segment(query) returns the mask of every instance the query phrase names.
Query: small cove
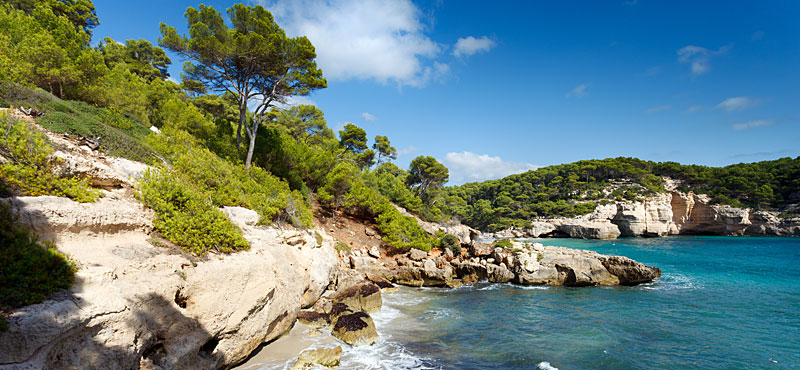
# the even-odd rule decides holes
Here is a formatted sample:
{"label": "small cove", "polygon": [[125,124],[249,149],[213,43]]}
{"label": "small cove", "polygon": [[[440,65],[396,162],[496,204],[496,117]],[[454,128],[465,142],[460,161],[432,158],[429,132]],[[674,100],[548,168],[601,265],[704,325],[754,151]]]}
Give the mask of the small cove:
{"label": "small cove", "polygon": [[[638,238],[599,241],[593,240],[557,239],[535,240],[545,244],[597,251],[601,253],[623,255],[662,269],[663,277],[655,282],[634,287],[566,288],[480,283],[455,289],[401,287],[400,292],[384,295],[384,308],[374,315],[382,341],[371,347],[345,348],[341,367],[347,369],[423,369],[550,369],[631,369],[750,368],[791,369],[800,367],[800,239],[759,237],[668,237],[650,239]],[[267,363],[249,362],[243,369],[290,368],[295,358]],[[323,335],[311,338],[310,347],[332,346],[332,342]]]}

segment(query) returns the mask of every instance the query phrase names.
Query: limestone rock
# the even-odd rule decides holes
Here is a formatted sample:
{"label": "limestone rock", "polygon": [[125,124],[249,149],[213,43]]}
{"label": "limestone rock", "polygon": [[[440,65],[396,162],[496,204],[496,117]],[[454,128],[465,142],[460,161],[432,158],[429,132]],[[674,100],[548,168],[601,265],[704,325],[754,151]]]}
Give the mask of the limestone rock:
{"label": "limestone rock", "polygon": [[490,282],[497,283],[505,283],[510,281],[515,277],[514,273],[507,269],[503,267],[493,264],[487,264],[486,267],[488,279]]}
{"label": "limestone rock", "polygon": [[377,311],[381,308],[382,304],[381,289],[374,283],[370,282],[351,287],[339,293],[333,297],[333,302],[338,303],[342,303],[354,309],[370,313]]}
{"label": "limestone rock", "polygon": [[350,314],[339,317],[333,327],[332,334],[346,343],[354,346],[365,345],[372,345],[379,340],[376,328],[372,319],[367,313],[360,312]]}
{"label": "limestone rock", "polygon": [[605,256],[601,255],[599,259],[605,268],[619,279],[619,283],[623,285],[634,285],[655,280],[661,276],[661,272],[659,268],[645,265],[623,256]]}
{"label": "limestone rock", "polygon": [[478,242],[473,242],[470,248],[470,252],[472,256],[479,257],[488,256],[492,254],[493,248],[491,244]]}
{"label": "limestone rock", "polygon": [[424,251],[417,249],[413,248],[409,251],[408,256],[409,258],[414,261],[421,261],[427,257],[428,253]]}
{"label": "limestone rock", "polygon": [[330,319],[328,314],[311,310],[305,310],[299,312],[297,316],[298,321],[303,323],[312,327],[318,328],[327,327],[330,323]]}
{"label": "limestone rock", "polygon": [[379,249],[377,246],[373,246],[368,250],[368,254],[372,257],[376,258],[380,258],[381,256],[381,254]]}
{"label": "limestone rock", "polygon": [[259,220],[259,216],[257,212],[243,207],[237,207],[225,206],[227,207],[222,207],[222,211],[234,224],[238,225],[249,226],[253,226],[257,224]]}
{"label": "limestone rock", "polygon": [[49,197],[21,197],[8,200],[21,222],[34,228],[42,237],[54,240],[59,250],[69,255],[83,267],[76,272],[76,283],[72,288],[53,295],[42,303],[13,310],[8,318],[9,330],[0,334],[0,364],[16,363],[19,368],[139,368],[141,363],[151,367],[210,369],[230,366],[243,360],[260,345],[280,336],[290,328],[301,308],[315,302],[333,279],[337,258],[330,242],[321,248],[291,247],[281,242],[297,232],[274,228],[246,225],[242,227],[244,237],[252,244],[250,250],[201,260],[189,257],[178,251],[150,245],[148,232],[152,229],[152,213],[133,200],[121,189],[107,192],[96,203],[79,204],[63,198]]}
{"label": "limestone rock", "polygon": [[342,346],[338,346],[333,348],[328,348],[305,350],[299,355],[297,363],[293,367],[292,369],[306,369],[311,368],[311,365],[318,364],[327,367],[335,367],[339,365],[342,352]]}

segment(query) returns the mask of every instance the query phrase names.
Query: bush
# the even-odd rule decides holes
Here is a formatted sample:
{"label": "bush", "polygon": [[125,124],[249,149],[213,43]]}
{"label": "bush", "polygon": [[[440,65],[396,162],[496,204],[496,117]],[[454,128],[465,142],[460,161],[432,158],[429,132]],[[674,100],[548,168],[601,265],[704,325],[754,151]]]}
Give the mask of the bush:
{"label": "bush", "polygon": [[36,235],[18,225],[8,203],[0,201],[0,310],[20,307],[41,302],[50,294],[63,289],[69,288],[73,283],[76,266],[67,256],[57,251],[51,243],[38,244]]}
{"label": "bush", "polygon": [[347,244],[343,242],[337,242],[335,246],[335,249],[338,251],[344,251],[348,253],[350,253],[351,249],[351,247]]}
{"label": "bush", "polygon": [[440,235],[440,247],[444,249],[445,248],[452,250],[454,254],[459,255],[461,252],[461,247],[458,238],[452,235],[448,234]]}
{"label": "bush", "polygon": [[267,224],[277,221],[290,223],[298,227],[313,227],[313,216],[309,206],[299,191],[290,191],[288,184],[255,165],[248,169],[243,164],[233,164],[201,146],[198,140],[185,131],[166,128],[161,135],[148,137],[148,142],[171,163],[171,168],[189,183],[216,207],[229,206],[242,206],[256,211],[260,217],[259,224]]}
{"label": "bush", "polygon": [[205,200],[203,193],[197,190],[193,184],[182,177],[180,173],[174,170],[162,169],[158,171],[148,170],[140,182],[137,196],[146,205],[155,211],[154,227],[167,239],[178,245],[187,251],[196,255],[204,255],[211,250],[224,253],[248,249],[249,245],[242,235],[240,230],[218,209]]}
{"label": "bush", "polygon": [[500,248],[507,249],[512,247],[512,242],[508,239],[501,239],[497,240],[493,243],[494,247],[498,247]]}
{"label": "bush", "polygon": [[154,153],[142,140],[150,133],[149,127],[112,109],[94,107],[84,102],[62,100],[38,88],[31,88],[7,82],[0,84],[0,97],[17,106],[32,107],[46,114],[41,117],[37,118],[37,123],[47,129],[56,133],[98,138],[102,150],[111,155],[122,157],[142,162],[152,162],[156,160]]}
{"label": "bush", "polygon": [[57,159],[51,157],[53,150],[46,140],[45,136],[24,122],[10,117],[4,113],[0,113],[0,154],[10,161],[0,165],[0,182],[5,189],[32,196],[51,195],[67,197],[80,202],[92,202],[100,195],[99,191],[90,188],[85,179],[69,178],[63,178],[56,175],[55,163]]}

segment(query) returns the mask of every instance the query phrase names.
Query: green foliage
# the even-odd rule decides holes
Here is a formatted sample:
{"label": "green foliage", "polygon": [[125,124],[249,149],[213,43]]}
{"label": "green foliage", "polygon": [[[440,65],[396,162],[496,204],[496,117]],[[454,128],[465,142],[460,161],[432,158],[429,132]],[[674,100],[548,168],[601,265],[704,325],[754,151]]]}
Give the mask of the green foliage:
{"label": "green foliage", "polygon": [[[201,4],[197,9],[190,7],[185,14],[189,30],[189,37],[179,35],[175,28],[162,23],[159,44],[194,62],[185,64],[185,80],[198,82],[214,91],[229,91],[237,97],[239,116],[237,132],[237,145],[240,141],[242,127],[250,140],[245,166],[250,168],[259,126],[270,119],[268,112],[271,105],[290,96],[305,95],[316,89],[327,87],[327,83],[315,61],[316,55],[314,47],[305,36],[288,38],[275,21],[272,15],[261,6],[248,6],[237,4],[227,10],[232,28],[228,28],[220,13],[212,7]],[[263,98],[253,112],[252,120],[247,119],[247,103],[257,97]]]}
{"label": "green foliage", "polygon": [[351,247],[346,243],[342,242],[337,242],[335,245],[335,250],[340,251],[338,252],[344,251],[348,253],[352,252],[351,251]]}
{"label": "green foliage", "polygon": [[197,189],[194,184],[183,178],[179,172],[162,168],[158,171],[147,170],[140,182],[137,195],[143,203],[154,210],[156,215],[153,225],[164,237],[187,251],[196,255],[205,255],[211,250],[224,253],[240,250],[249,249],[249,244],[242,236],[240,230],[218,209],[204,199],[204,194]]}
{"label": "green foliage", "polygon": [[442,235],[438,235],[439,239],[439,246],[444,249],[450,249],[456,255],[460,255],[461,251],[461,247],[458,238],[452,235],[442,233]]}
{"label": "green foliage", "polygon": [[8,203],[0,201],[0,310],[20,307],[41,302],[50,294],[62,289],[68,288],[73,284],[76,266],[67,256],[56,250],[52,243],[38,243],[36,235],[30,231],[18,225]]}
{"label": "green foliage", "polygon": [[498,248],[508,249],[512,247],[512,242],[508,239],[497,239],[493,244],[494,247],[500,247]]}
{"label": "green foliage", "polygon": [[354,216],[365,219],[370,219],[376,222],[378,231],[383,235],[382,241],[390,246],[399,250],[406,250],[413,248],[429,251],[433,243],[432,238],[419,226],[414,218],[402,215],[388,199],[366,183],[360,175],[360,171],[348,162],[340,162],[329,174],[325,181],[326,185],[320,188],[318,195],[321,202],[335,210],[341,209]]}
{"label": "green foliage", "polygon": [[315,231],[315,233],[314,234],[317,245],[318,246],[322,246],[324,240],[322,236],[319,232]]}
{"label": "green foliage", "polygon": [[114,109],[94,107],[84,102],[61,100],[42,90],[26,87],[11,83],[0,83],[0,96],[18,106],[32,107],[46,114],[42,117],[37,118],[37,123],[53,132],[78,136],[97,138],[103,151],[111,155],[122,157],[143,162],[153,162],[156,158],[152,150],[142,141],[151,131],[134,119],[120,113]]}
{"label": "green foliage", "polygon": [[542,253],[537,253],[537,262],[540,262],[544,257]]}
{"label": "green foliage", "polygon": [[674,162],[659,163],[631,158],[620,157],[600,160],[591,160],[546,167],[501,179],[446,188],[446,197],[457,201],[439,203],[444,212],[457,216],[468,225],[482,230],[495,231],[513,226],[523,227],[536,217],[570,217],[591,213],[598,204],[607,204],[610,200],[621,201],[640,200],[657,193],[665,192],[663,176],[681,180],[683,185],[678,190],[707,194],[717,203],[765,209],[781,209],[784,205],[800,200],[800,158],[790,158],[747,164],[737,164],[719,168],[693,165],[684,166]]}
{"label": "green foliage", "polygon": [[0,164],[0,182],[15,192],[31,196],[46,195],[65,196],[80,202],[92,202],[99,196],[99,192],[90,188],[84,179],[58,177],[56,173],[56,159],[51,156],[53,150],[43,134],[23,122],[10,117],[4,112],[0,112],[0,155],[10,161]]}
{"label": "green foliage", "polygon": [[240,206],[254,210],[260,215],[260,223],[266,224],[276,221],[288,222],[300,227],[309,227],[313,225],[313,218],[309,207],[299,191],[290,191],[289,185],[259,167],[247,168],[240,164],[234,164],[221,158],[201,145],[197,139],[184,131],[166,128],[161,135],[148,137],[148,141],[171,165],[171,170],[192,187],[213,205],[217,207],[228,206]]}
{"label": "green foliage", "polygon": [[396,148],[392,147],[388,138],[388,137],[379,135],[375,137],[375,143],[373,144],[373,148],[377,153],[377,163],[380,164],[383,158],[390,160],[397,160],[397,152]]}
{"label": "green foliage", "polygon": [[434,158],[430,156],[419,156],[411,162],[406,184],[411,188],[417,189],[417,193],[424,202],[433,197],[429,193],[434,191],[447,181],[449,177],[449,173],[448,169]]}

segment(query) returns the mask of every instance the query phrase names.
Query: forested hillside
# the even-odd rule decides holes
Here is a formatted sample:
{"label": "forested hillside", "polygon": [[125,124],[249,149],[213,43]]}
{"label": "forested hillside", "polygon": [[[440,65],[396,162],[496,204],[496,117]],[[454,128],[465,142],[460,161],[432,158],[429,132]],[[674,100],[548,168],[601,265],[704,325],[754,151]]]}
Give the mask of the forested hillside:
{"label": "forested hillside", "polygon": [[[269,12],[260,6],[233,5],[225,15],[206,5],[186,9],[188,35],[180,35],[172,25],[162,24],[159,44],[185,59],[180,85],[168,79],[168,67],[172,62],[163,49],[144,39],[121,42],[107,38],[91,47],[92,29],[100,23],[91,0],[59,1],[3,1],[0,6],[0,107],[28,107],[44,114],[35,121],[49,130],[98,143],[101,150],[113,155],[146,162],[160,169],[146,175],[138,189],[138,198],[156,211],[155,227],[163,236],[197,255],[212,249],[225,252],[248,247],[238,231],[216,208],[222,206],[242,206],[258,211],[262,223],[285,222],[300,227],[312,226],[311,206],[316,199],[327,211],[362,218],[375,223],[387,246],[399,249],[416,248],[427,250],[440,243],[393,207],[392,201],[428,218],[448,219],[436,205],[441,186],[448,180],[448,170],[432,157],[419,156],[407,172],[391,163],[398,155],[387,136],[376,135],[370,148],[366,130],[349,123],[337,134],[327,127],[323,112],[314,106],[280,106],[288,97],[309,94],[328,85],[316,63],[314,48],[306,37],[288,38]],[[69,190],[34,186],[51,165],[31,167],[19,152],[42,138],[8,115],[2,119],[7,132],[2,153],[8,160],[0,177],[0,191],[7,194],[62,194],[81,201],[92,201],[97,195],[78,179],[64,179],[75,185]]]}
{"label": "forested hillside", "polygon": [[707,194],[711,196],[713,202],[735,206],[782,211],[788,204],[800,202],[800,158],[784,158],[777,160],[746,164],[737,164],[724,167],[712,167],[693,165],[681,165],[675,162],[656,162],[621,157],[598,160],[590,160],[546,167],[501,179],[446,188],[447,197],[456,197],[464,200],[465,204],[447,209],[451,213],[457,215],[467,224],[480,229],[494,231],[514,226],[519,227],[525,226],[532,218],[541,217],[575,216],[591,212],[599,202],[618,200],[634,200],[665,191],[663,176],[681,181],[677,190]]}

